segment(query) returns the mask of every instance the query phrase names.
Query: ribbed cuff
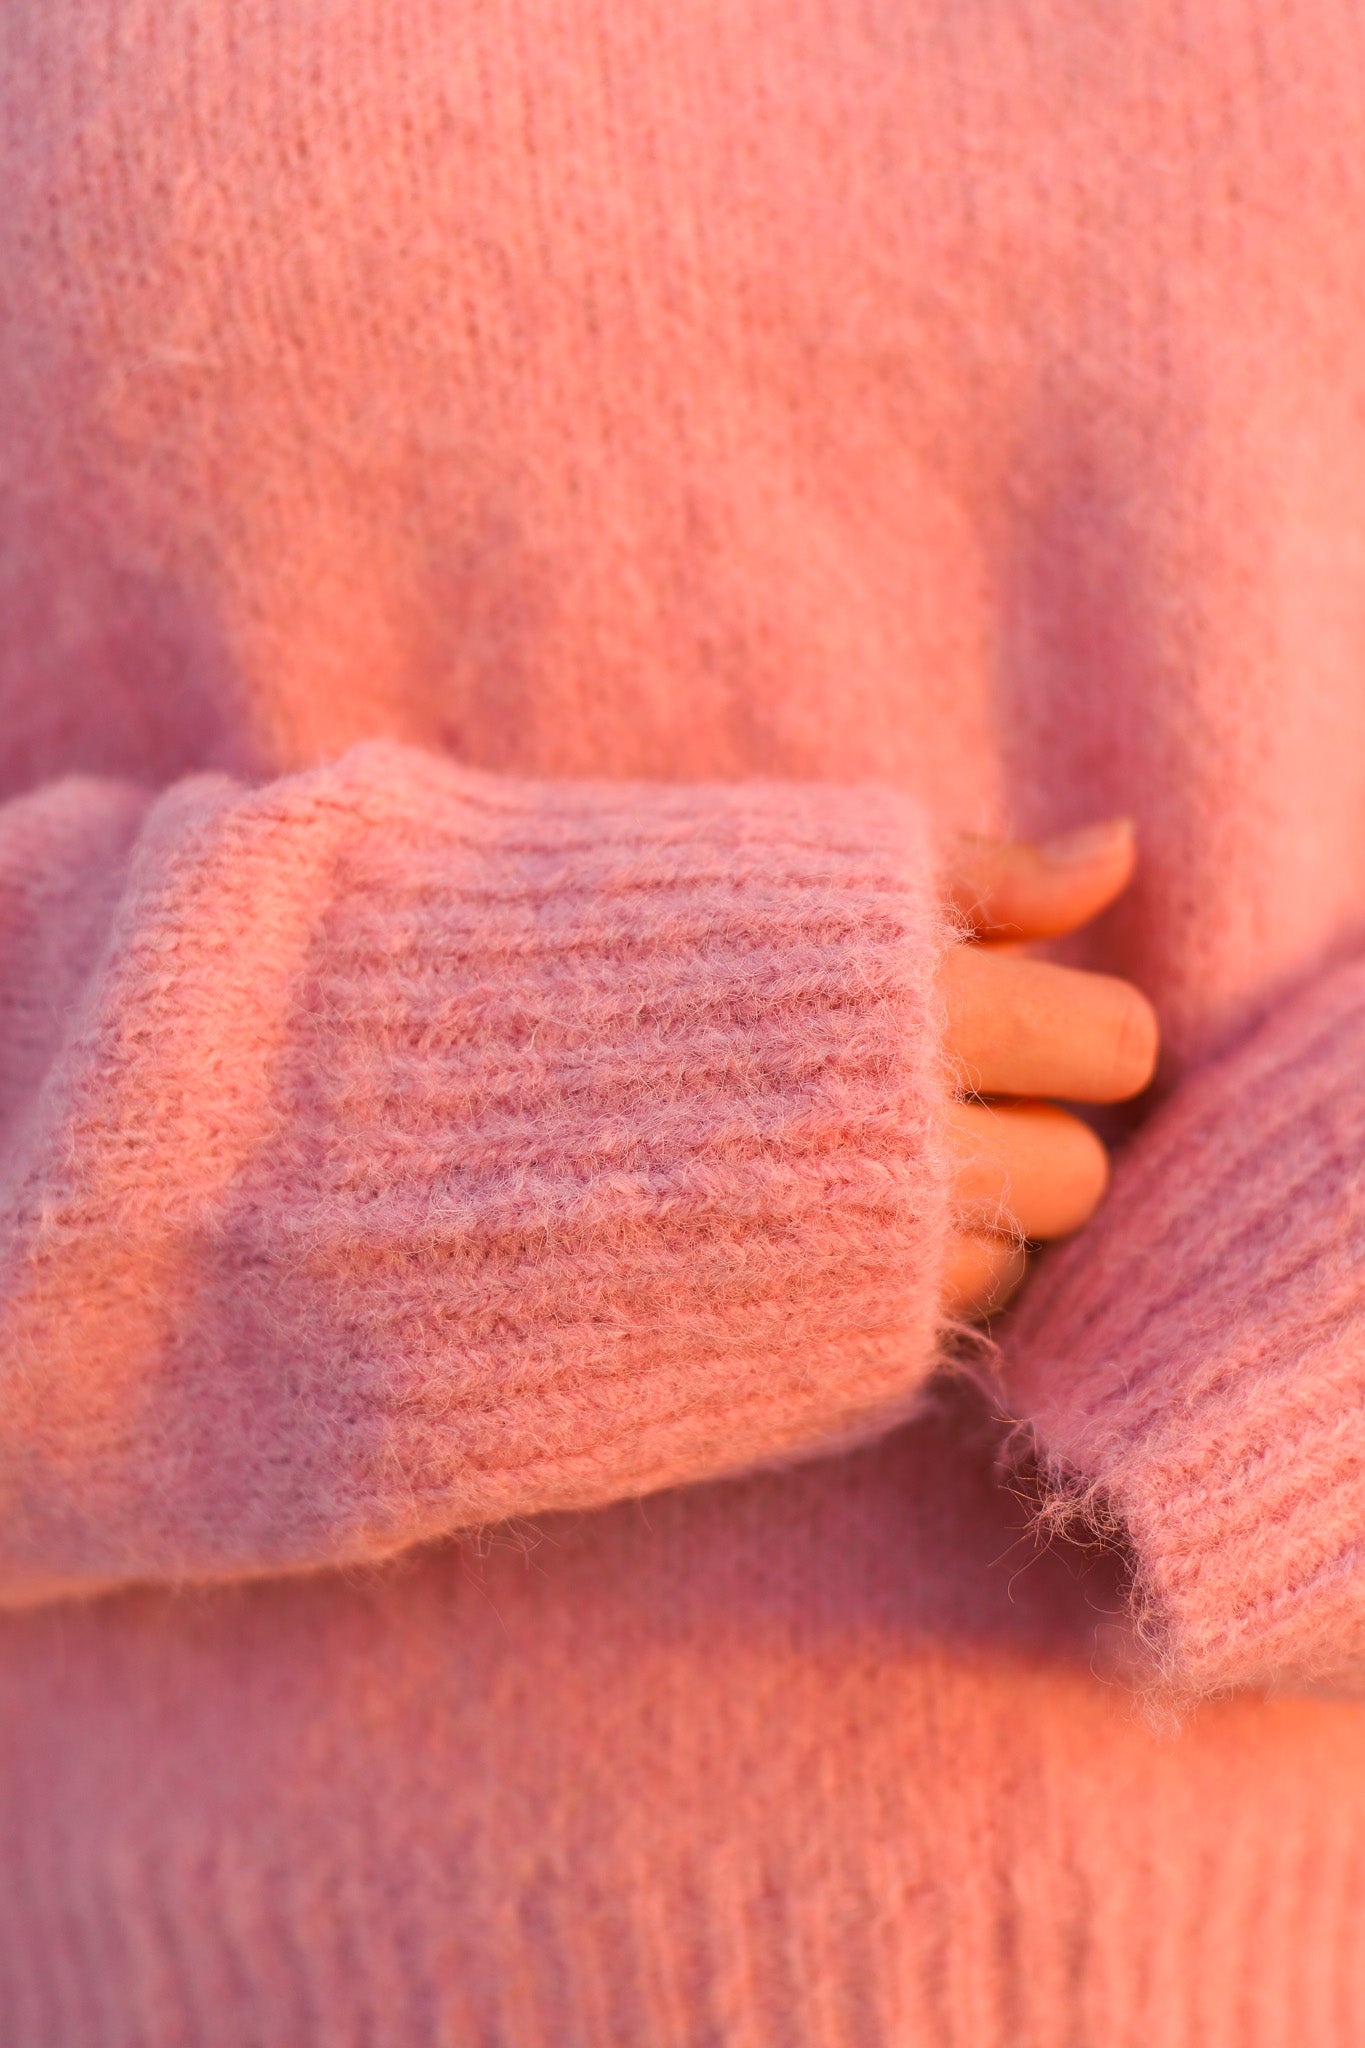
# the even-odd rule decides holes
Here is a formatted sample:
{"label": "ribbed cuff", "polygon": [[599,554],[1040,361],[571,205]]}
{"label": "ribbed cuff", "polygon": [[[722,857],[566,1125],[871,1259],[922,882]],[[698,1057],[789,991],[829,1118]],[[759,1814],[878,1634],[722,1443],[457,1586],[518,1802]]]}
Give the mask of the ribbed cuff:
{"label": "ribbed cuff", "polygon": [[1230,1056],[1188,1080],[1121,1159],[1109,1199],[1095,1224],[1041,1271],[1006,1345],[1008,1402],[1037,1440],[1057,1511],[1122,1531],[1133,1552],[1137,1620],[1166,1686],[1196,1696],[1230,1687],[1353,1682],[1365,1669],[1365,965],[1355,964],[1316,984]]}
{"label": "ribbed cuff", "polygon": [[249,793],[217,780],[180,786],[150,812],[85,1016],[59,1057],[17,1198],[18,1262],[44,1279],[31,1321],[22,1285],[9,1294],[7,1343],[47,1359],[101,1361],[76,1395],[35,1404],[16,1449],[31,1562],[75,1580],[168,1574],[191,1577],[376,1556],[434,1533],[551,1508],[589,1505],[848,1441],[902,1415],[932,1365],[947,1214],[935,976],[943,931],[924,823],[912,806],[883,792],[791,786],[678,787],[516,782],[376,743],[329,767]]}

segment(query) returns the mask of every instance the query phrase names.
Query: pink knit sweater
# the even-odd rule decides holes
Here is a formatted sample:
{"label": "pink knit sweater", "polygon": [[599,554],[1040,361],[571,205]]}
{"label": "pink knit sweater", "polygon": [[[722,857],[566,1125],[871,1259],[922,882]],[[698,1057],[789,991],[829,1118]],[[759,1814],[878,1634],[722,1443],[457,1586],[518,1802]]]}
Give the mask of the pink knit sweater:
{"label": "pink knit sweater", "polygon": [[[0,2045],[23,2048],[1357,2048],[1365,2034],[1365,1433],[1365,42],[1355,1],[630,0],[7,0],[0,39]],[[1042,1268],[976,1379],[947,1375],[934,1307],[949,1218],[939,1136],[934,835],[945,826],[1052,831],[1119,808],[1140,820],[1141,881],[1072,956],[1137,977],[1159,1003],[1169,1051],[1162,1085],[1094,1227]]]}

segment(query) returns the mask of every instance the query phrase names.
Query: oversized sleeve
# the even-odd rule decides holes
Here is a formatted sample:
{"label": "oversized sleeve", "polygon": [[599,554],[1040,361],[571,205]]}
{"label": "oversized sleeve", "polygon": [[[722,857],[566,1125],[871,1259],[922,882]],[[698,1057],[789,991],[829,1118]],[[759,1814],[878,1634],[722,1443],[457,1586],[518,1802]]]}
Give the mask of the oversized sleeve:
{"label": "oversized sleeve", "polygon": [[839,1444],[902,1414],[931,1367],[947,1210],[934,966],[943,943],[925,823],[911,804],[874,789],[523,782],[478,774],[397,744],[368,743],[331,765],[253,789],[217,776],[192,778],[155,797],[88,779],[52,785],[0,811],[0,1601],[18,1604],[140,1580],[210,1580],[375,1559],[441,1533],[556,1508],[588,1506]]}
{"label": "oversized sleeve", "polygon": [[1049,1512],[1119,1534],[1130,1550],[1136,1618],[1159,1689],[1179,1701],[1237,1687],[1355,1687],[1365,1680],[1365,962],[1326,973],[1234,1050],[1186,1079],[1120,1160],[1111,1194],[1093,1225],[1042,1269],[1004,1348],[1006,1400],[1040,1454]]}

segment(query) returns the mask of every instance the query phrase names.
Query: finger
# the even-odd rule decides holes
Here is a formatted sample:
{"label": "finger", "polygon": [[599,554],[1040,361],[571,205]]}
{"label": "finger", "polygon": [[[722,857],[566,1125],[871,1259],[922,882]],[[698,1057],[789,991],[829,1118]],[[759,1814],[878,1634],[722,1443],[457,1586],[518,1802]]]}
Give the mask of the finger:
{"label": "finger", "polygon": [[981,1320],[1003,1308],[1021,1285],[1026,1269],[1026,1255],[1022,1244],[990,1232],[963,1232],[956,1237],[949,1257],[942,1300],[947,1315],[964,1320]]}
{"label": "finger", "polygon": [[1016,956],[1000,956],[987,949],[963,945],[947,955],[941,972],[947,1012],[946,1049],[957,1087],[964,1093],[1054,1097],[1086,1102],[1121,1102],[1146,1087],[1155,1070],[1160,1032],[1152,1006],[1138,989],[1121,979]]}
{"label": "finger", "polygon": [[961,835],[949,851],[944,880],[945,896],[978,938],[1038,939],[1066,934],[1086,924],[1120,894],[1132,877],[1136,856],[1136,838],[1131,819],[1117,818],[1038,844]]}
{"label": "finger", "polygon": [[948,1113],[954,1164],[954,1197],[960,1222],[972,1228],[1021,1233],[1028,1239],[1041,1240],[1068,1235],[1080,1229],[1092,1216],[1107,1186],[1109,1169],[1107,1150],[1093,1131],[1079,1119],[1049,1103],[988,1104],[961,1102],[952,1104]]}

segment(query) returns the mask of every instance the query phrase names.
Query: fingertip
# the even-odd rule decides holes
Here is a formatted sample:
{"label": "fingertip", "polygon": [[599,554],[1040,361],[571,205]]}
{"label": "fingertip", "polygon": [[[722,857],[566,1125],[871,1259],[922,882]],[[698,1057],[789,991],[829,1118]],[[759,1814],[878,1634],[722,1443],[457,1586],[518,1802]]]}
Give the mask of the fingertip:
{"label": "fingertip", "polygon": [[1110,1099],[1116,1102],[1126,1101],[1142,1092],[1154,1080],[1160,1056],[1160,1025],[1154,1006],[1141,990],[1128,983],[1122,983],[1124,1002],[1115,1044],[1115,1092]]}
{"label": "fingertip", "polygon": [[1107,908],[1122,894],[1133,878],[1137,860],[1136,826],[1131,818],[1122,816],[1090,824],[1042,842],[1034,848],[1037,904],[1034,919],[1036,937],[1059,937],[1079,929]]}
{"label": "fingertip", "polygon": [[1048,1199],[1042,1204],[1042,1216],[1023,1214],[1020,1219],[1032,1240],[1071,1236],[1092,1218],[1108,1190],[1112,1164],[1107,1146],[1087,1121],[1055,1104],[1040,1104],[1032,1108],[1033,1117],[1044,1121],[1050,1142],[1047,1159],[1051,1174],[1044,1185]]}
{"label": "fingertip", "polygon": [[1015,942],[1063,936],[1080,928],[1116,899],[1131,879],[1136,861],[1136,833],[1132,819],[1118,816],[1042,842],[992,840],[963,834],[956,839],[947,866],[945,892],[949,902],[978,940]]}
{"label": "fingertip", "polygon": [[967,1230],[958,1235],[945,1277],[942,1307],[947,1318],[962,1321],[983,1321],[1004,1308],[1021,1287],[1028,1263],[1024,1246],[1013,1239],[988,1231]]}
{"label": "fingertip", "polygon": [[1049,866],[1068,870],[1133,863],[1136,852],[1136,824],[1130,816],[1121,815],[1086,825],[1043,841],[1038,846],[1038,853]]}
{"label": "fingertip", "polygon": [[1085,1188],[1083,1197],[1084,1219],[1088,1221],[1107,1194],[1112,1174],[1112,1165],[1109,1149],[1094,1129],[1080,1118],[1075,1118],[1083,1137],[1077,1136],[1084,1160],[1083,1173],[1088,1171],[1089,1183]]}

